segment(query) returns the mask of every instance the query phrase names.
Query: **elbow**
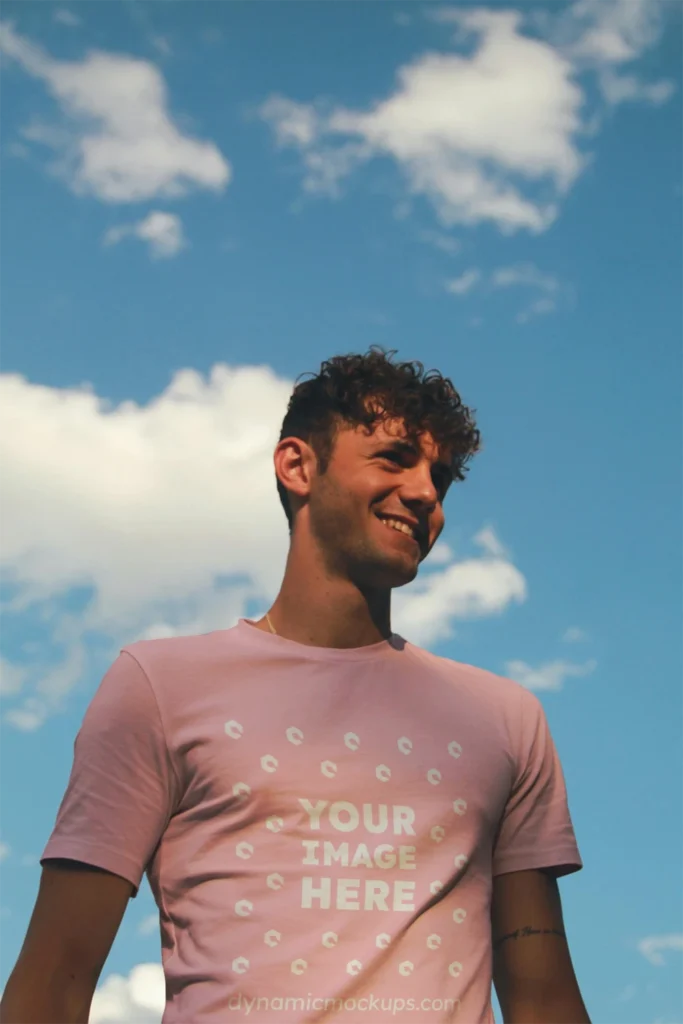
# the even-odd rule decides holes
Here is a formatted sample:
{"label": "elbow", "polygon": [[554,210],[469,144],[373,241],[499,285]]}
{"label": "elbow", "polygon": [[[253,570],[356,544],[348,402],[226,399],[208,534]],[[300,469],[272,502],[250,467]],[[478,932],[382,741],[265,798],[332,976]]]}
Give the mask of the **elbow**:
{"label": "elbow", "polygon": [[26,971],[17,965],[6,985],[0,1005],[0,1024],[51,1024],[88,1024],[95,985],[79,981],[72,976],[55,977],[49,981],[37,972]]}

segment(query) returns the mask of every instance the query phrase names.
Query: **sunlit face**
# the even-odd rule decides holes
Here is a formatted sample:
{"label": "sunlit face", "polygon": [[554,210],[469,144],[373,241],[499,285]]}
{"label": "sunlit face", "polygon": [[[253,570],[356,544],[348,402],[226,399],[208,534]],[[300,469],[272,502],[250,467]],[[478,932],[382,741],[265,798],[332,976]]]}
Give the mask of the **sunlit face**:
{"label": "sunlit face", "polygon": [[[406,585],[416,577],[419,564],[427,555],[443,530],[445,520],[442,503],[452,479],[447,453],[440,452],[431,435],[426,431],[415,444],[408,440],[402,420],[389,420],[377,424],[373,434],[367,435],[363,428],[343,429],[338,435],[327,472],[313,479],[308,499],[308,518],[311,537],[318,546],[329,569],[336,575],[344,575],[361,587],[390,588]],[[407,522],[413,528],[407,533],[387,521],[393,515]]]}

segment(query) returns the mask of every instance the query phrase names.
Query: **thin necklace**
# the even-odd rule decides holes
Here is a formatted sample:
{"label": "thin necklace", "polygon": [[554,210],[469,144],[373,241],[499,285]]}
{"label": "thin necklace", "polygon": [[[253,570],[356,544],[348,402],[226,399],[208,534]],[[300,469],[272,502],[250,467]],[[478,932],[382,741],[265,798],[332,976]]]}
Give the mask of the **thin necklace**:
{"label": "thin necklace", "polygon": [[273,634],[278,635],[276,630],[274,628],[271,621],[268,613],[266,612],[265,616],[270,629]]}

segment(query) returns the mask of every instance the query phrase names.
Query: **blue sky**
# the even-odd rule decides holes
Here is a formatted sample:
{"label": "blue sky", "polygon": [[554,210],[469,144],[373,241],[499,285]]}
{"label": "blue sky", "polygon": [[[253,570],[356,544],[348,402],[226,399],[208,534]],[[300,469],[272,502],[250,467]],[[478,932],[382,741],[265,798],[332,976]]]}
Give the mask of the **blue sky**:
{"label": "blue sky", "polygon": [[[442,370],[476,410],[485,445],[465,482],[451,489],[443,538],[414,583],[394,595],[394,629],[436,653],[513,677],[540,695],[560,754],[585,869],[561,882],[567,927],[578,977],[594,1024],[675,1024],[683,1020],[681,878],[681,198],[681,7],[644,0],[482,6],[381,3],[4,3],[2,7],[2,338],[3,616],[1,986],[18,954],[36,893],[39,865],[70,770],[74,736],[98,681],[122,645],[138,637],[207,632],[263,612],[278,592],[288,538],[272,475],[272,452],[293,380],[331,355],[380,344]],[[129,908],[102,977],[92,1022],[160,1020],[159,944],[147,885]]]}

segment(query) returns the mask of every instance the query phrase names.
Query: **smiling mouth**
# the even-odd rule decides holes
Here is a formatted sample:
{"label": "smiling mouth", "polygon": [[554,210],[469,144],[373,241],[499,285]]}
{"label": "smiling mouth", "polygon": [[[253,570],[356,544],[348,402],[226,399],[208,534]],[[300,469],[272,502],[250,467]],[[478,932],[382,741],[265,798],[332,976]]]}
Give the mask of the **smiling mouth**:
{"label": "smiling mouth", "polygon": [[398,521],[376,515],[378,519],[387,530],[400,535],[409,541],[411,541],[419,547],[420,543],[417,537],[409,526]]}

